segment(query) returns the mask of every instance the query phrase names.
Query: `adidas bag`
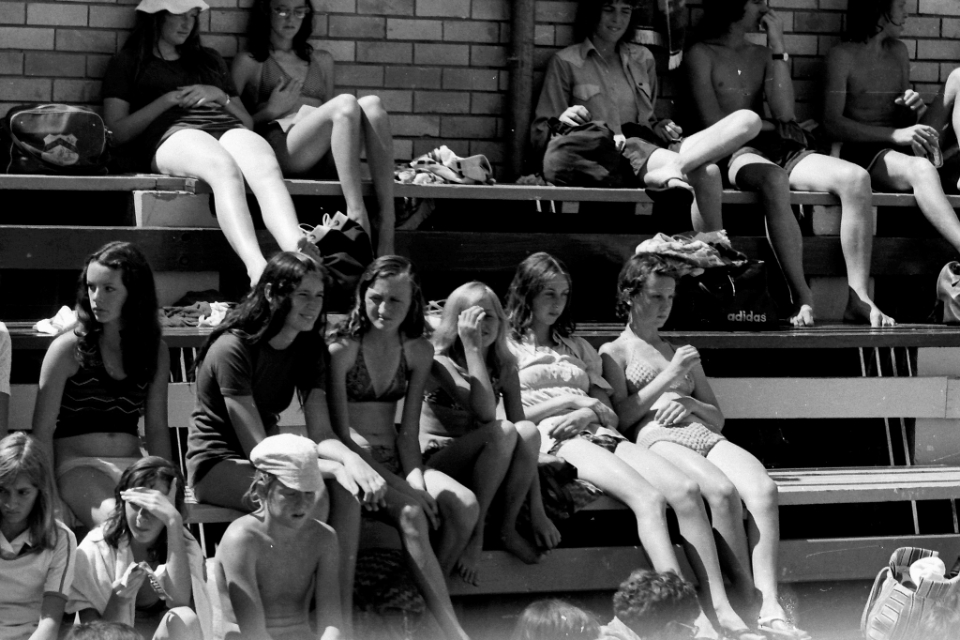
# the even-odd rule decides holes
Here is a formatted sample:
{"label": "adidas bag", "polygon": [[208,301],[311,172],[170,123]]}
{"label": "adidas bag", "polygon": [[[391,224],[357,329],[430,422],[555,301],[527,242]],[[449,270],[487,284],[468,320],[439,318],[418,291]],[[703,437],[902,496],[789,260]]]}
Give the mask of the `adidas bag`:
{"label": "adidas bag", "polygon": [[90,109],[61,104],[30,104],[12,107],[4,120],[5,142],[9,144],[9,159],[5,170],[10,173],[33,173],[74,175],[106,173],[108,137],[108,132],[100,115]]}

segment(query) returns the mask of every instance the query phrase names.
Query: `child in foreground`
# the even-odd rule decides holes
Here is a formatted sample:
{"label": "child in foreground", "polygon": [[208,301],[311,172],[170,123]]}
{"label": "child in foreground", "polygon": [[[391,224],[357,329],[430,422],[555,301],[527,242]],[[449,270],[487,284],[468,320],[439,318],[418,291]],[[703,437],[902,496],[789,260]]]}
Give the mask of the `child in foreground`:
{"label": "child in foreground", "polygon": [[[324,483],[317,461],[316,445],[310,439],[290,434],[266,437],[251,451],[250,459],[256,470],[250,493],[258,505],[257,510],[234,521],[228,528],[217,551],[217,560],[222,568],[236,623],[244,640],[300,640],[304,638],[342,639],[343,620],[340,595],[338,542],[334,529],[310,516],[318,499],[324,493]],[[315,598],[315,610],[310,610]]]}
{"label": "child in foreground", "polygon": [[49,462],[40,444],[23,433],[15,433],[0,440],[0,640],[53,640],[57,637],[67,595],[73,576],[76,541],[73,533],[55,518],[53,477]]}
{"label": "child in foreground", "polygon": [[533,602],[521,613],[510,640],[599,640],[601,627],[593,616],[580,608],[558,599],[545,599]]}
{"label": "child in foreground", "polygon": [[676,573],[670,572],[657,572],[638,568],[620,586],[613,598],[614,619],[601,629],[604,640],[678,640],[697,637],[695,623],[699,613],[699,606],[696,592],[692,584]]}

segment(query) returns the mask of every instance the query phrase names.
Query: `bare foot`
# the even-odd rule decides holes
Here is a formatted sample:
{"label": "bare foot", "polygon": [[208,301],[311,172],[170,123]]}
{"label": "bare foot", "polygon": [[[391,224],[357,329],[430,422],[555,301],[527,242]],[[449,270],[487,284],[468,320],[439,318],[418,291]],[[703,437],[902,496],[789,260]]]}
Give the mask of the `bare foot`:
{"label": "bare foot", "polygon": [[298,252],[311,258],[319,264],[322,263],[322,256],[317,246],[306,237],[303,237],[298,240],[297,247]]}
{"label": "bare foot", "polygon": [[856,293],[852,288],[848,290],[849,292],[847,306],[843,316],[844,321],[859,323],[869,323],[871,327],[888,327],[896,325],[896,321],[882,312],[873,301],[868,298]]}
{"label": "bare foot", "polygon": [[479,584],[478,573],[478,566],[482,549],[482,534],[475,534],[471,538],[466,547],[454,566],[454,571],[466,582],[475,586]]}
{"label": "bare foot", "polygon": [[500,538],[502,543],[507,550],[527,564],[536,564],[541,560],[542,556],[531,543],[514,530],[501,531]]}
{"label": "bare foot", "polygon": [[654,190],[664,190],[674,188],[680,188],[692,191],[692,187],[680,170],[669,165],[655,170],[649,171],[644,175],[644,182],[647,189]]}
{"label": "bare foot", "polygon": [[549,550],[558,546],[561,540],[561,534],[552,521],[544,512],[540,514],[531,516],[531,522],[536,543],[539,548]]}
{"label": "bare foot", "polygon": [[813,326],[814,322],[814,314],[812,306],[808,304],[802,304],[794,315],[790,316],[789,321],[794,327],[804,327]]}

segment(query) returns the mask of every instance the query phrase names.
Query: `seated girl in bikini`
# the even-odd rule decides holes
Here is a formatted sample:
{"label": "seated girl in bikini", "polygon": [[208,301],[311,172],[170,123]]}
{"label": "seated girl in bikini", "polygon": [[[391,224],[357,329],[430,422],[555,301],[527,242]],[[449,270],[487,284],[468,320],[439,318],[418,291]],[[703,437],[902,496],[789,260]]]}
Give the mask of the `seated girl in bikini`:
{"label": "seated girl in bikini", "polygon": [[153,273],[144,256],[134,244],[113,241],[88,257],[81,274],[76,301],[77,325],[53,341],[43,360],[33,421],[33,433],[54,462],[60,496],[86,530],[90,530],[102,523],[114,509],[114,489],[123,471],[141,457],[138,427],[139,416],[144,416],[147,452],[171,460],[171,453],[167,419],[167,381],[169,374],[169,354],[161,338]]}
{"label": "seated girl in bikini", "polygon": [[[416,580],[432,612],[448,638],[467,637],[456,619],[445,580],[459,559],[477,523],[478,505],[473,493],[442,472],[423,467],[418,438],[420,413],[425,385],[433,360],[433,348],[424,335],[426,331],[422,298],[412,264],[403,257],[390,255],[377,258],[364,272],[358,284],[355,307],[336,330],[330,347],[331,363],[329,390],[332,426],[340,438],[387,480],[384,517],[398,528]],[[430,528],[437,530],[439,552],[435,555],[430,545]],[[397,401],[404,401],[400,428],[394,426]]]}
{"label": "seated girl in bikini", "polygon": [[[478,522],[458,569],[466,581],[476,583],[476,568],[483,545],[484,519],[495,496],[502,495],[502,511],[498,525],[500,540],[506,549],[527,563],[539,562],[542,552],[554,547],[560,542],[560,534],[545,512],[537,472],[540,437],[535,425],[524,418],[516,362],[507,345],[508,325],[506,315],[495,293],[481,282],[470,282],[454,290],[447,299],[433,342],[437,350],[427,387],[420,423],[421,443],[428,466],[454,476],[475,491],[480,508]],[[527,497],[536,546],[519,534],[516,527],[518,515]],[[497,406],[502,398],[506,419],[497,418]]]}
{"label": "seated girl in bikini", "polygon": [[233,80],[252,116],[255,128],[270,143],[285,175],[323,175],[335,164],[333,176],[340,179],[348,216],[372,233],[361,190],[361,152],[365,152],[376,194],[379,212],[377,255],[393,254],[394,210],[393,185],[393,145],[388,116],[377,96],[356,97],[346,93],[334,95],[334,58],[328,51],[311,47],[314,10],[309,0],[255,0],[247,29],[247,50],[234,57],[231,71]]}
{"label": "seated girl in bikini", "polygon": [[[714,528],[738,560],[732,583],[746,602],[752,600],[757,589],[762,597],[758,619],[759,631],[780,637],[800,639],[810,636],[793,625],[778,600],[777,577],[779,573],[777,559],[779,536],[778,489],[760,462],[751,454],[720,435],[725,420],[704,373],[696,349],[686,344],[675,349],[661,338],[658,330],[670,316],[679,272],[661,256],[641,253],[630,258],[621,271],[618,286],[618,310],[629,320],[620,338],[601,347],[604,376],[612,384],[612,401],[620,420],[621,431],[695,481],[709,506]],[[742,502],[746,504],[749,525],[744,531]]]}

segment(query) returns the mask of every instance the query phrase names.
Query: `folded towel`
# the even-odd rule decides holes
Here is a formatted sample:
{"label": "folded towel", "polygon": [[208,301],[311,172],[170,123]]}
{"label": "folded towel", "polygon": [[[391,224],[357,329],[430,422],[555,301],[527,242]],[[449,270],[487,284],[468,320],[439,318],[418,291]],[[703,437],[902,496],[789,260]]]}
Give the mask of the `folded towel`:
{"label": "folded towel", "polygon": [[66,306],[62,306],[55,316],[51,318],[41,320],[32,327],[36,332],[52,335],[57,335],[73,325],[77,322],[77,316],[73,309]]}

